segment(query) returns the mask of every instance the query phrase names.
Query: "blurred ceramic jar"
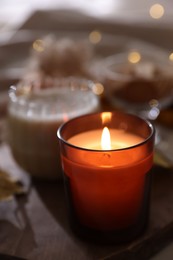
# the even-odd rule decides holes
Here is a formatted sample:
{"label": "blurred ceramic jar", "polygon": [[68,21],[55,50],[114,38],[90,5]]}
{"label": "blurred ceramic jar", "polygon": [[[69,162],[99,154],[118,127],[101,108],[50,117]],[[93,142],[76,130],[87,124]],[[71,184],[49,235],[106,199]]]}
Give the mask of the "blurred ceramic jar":
{"label": "blurred ceramic jar", "polygon": [[8,141],[13,155],[18,164],[30,174],[35,177],[46,178],[50,179],[55,178],[61,178],[61,171],[59,155],[59,150],[56,133],[59,126],[64,122],[74,117],[84,114],[94,112],[99,110],[99,100],[98,96],[94,94],[93,90],[95,85],[92,81],[75,78],[66,78],[62,79],[53,80],[48,87],[40,88],[38,84],[23,82],[16,86],[12,86],[9,91],[9,96],[10,100],[8,110]]}
{"label": "blurred ceramic jar", "polygon": [[122,109],[137,114],[141,114],[146,117],[150,119],[154,119],[158,116],[160,109],[169,105],[173,100],[173,82],[172,67],[169,61],[168,56],[164,55],[159,55],[159,53],[148,53],[128,51],[130,52],[127,52],[116,54],[105,59],[102,63],[102,68],[104,72],[103,82],[105,86],[105,94],[107,99],[113,107],[121,108]]}

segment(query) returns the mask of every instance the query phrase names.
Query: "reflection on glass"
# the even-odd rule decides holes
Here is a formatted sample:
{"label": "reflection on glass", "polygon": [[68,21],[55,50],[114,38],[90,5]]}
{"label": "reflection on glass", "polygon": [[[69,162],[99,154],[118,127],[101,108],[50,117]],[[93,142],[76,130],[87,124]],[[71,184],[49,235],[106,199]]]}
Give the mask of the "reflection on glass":
{"label": "reflection on glass", "polygon": [[110,112],[103,112],[102,114],[101,112],[101,117],[102,125],[105,125],[111,122],[112,117],[112,113]]}

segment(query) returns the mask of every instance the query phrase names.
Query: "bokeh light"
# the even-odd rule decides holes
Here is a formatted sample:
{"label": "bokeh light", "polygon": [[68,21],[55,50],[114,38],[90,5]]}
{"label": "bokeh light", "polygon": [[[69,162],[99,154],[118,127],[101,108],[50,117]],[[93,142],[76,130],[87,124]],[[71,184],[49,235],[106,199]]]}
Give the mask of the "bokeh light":
{"label": "bokeh light", "polygon": [[102,95],[104,91],[104,86],[100,83],[95,83],[92,89],[92,90],[94,93],[94,94],[98,95]]}
{"label": "bokeh light", "polygon": [[151,6],[149,11],[150,15],[153,19],[160,19],[164,14],[164,7],[160,4],[155,4]]}
{"label": "bokeh light", "polygon": [[33,45],[33,49],[38,52],[43,52],[44,50],[44,44],[43,40],[39,39],[38,39],[34,41],[32,47]]}
{"label": "bokeh light", "polygon": [[137,63],[141,60],[141,56],[139,52],[135,51],[133,51],[129,53],[128,56],[128,61],[131,63]]}
{"label": "bokeh light", "polygon": [[171,54],[170,52],[169,59],[169,60],[173,62],[173,51]]}
{"label": "bokeh light", "polygon": [[89,35],[89,40],[92,44],[96,44],[100,42],[102,38],[102,36],[101,32],[100,32],[96,30],[94,31],[92,31]]}

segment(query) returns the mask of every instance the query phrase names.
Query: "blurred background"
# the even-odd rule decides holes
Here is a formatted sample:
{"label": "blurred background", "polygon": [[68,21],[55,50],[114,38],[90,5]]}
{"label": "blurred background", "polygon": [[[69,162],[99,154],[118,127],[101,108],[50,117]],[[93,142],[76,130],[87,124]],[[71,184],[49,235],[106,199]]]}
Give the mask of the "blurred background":
{"label": "blurred background", "polygon": [[[172,1],[170,0],[162,1],[164,0],[156,1],[150,0],[146,1],[126,0],[121,1],[119,0],[95,0],[91,1],[83,0],[77,0],[73,1],[67,0],[49,0],[51,1],[44,0],[32,1],[12,0],[0,0],[0,23],[1,41],[5,40],[8,31],[8,33],[21,27],[24,22],[37,11],[40,10],[44,11],[61,9],[66,10],[76,10],[93,17],[99,18],[116,23],[118,25],[123,25],[140,27],[145,30],[141,32],[131,32],[132,35],[136,35],[157,43],[163,46],[172,49],[172,38],[170,34],[172,30],[173,16]],[[152,35],[146,32],[146,27],[155,34]],[[164,38],[169,35],[169,38]]]}
{"label": "blurred background", "polygon": [[[80,0],[71,1],[69,0],[40,0],[36,1],[8,0],[0,0],[0,42],[1,46],[0,55],[1,64],[0,69],[0,80],[4,77],[1,72],[8,60],[10,64],[17,55],[16,53],[13,59],[14,49],[19,49],[21,46],[20,52],[25,52],[25,55],[18,54],[20,60],[28,55],[28,51],[31,47],[31,45],[14,46],[14,42],[25,42],[31,43],[38,38],[46,35],[52,33],[59,37],[68,36],[69,32],[82,31],[89,34],[93,31],[101,33],[102,41],[104,42],[104,33],[111,35],[114,39],[109,38],[105,39],[107,42],[107,50],[111,48],[108,45],[115,44],[119,41],[120,44],[128,45],[131,49],[136,47],[133,41],[133,39],[152,44],[156,47],[160,47],[166,51],[169,60],[173,60],[173,30],[172,26],[173,22],[173,12],[171,0],[163,1],[164,0],[156,1],[150,0],[146,1],[126,0],[92,0],[94,1]],[[7,43],[12,45],[8,49],[3,46]],[[107,53],[107,55],[117,51],[116,47],[112,52]],[[121,36],[125,36],[125,38],[120,39]],[[101,39],[93,41],[101,41]]]}

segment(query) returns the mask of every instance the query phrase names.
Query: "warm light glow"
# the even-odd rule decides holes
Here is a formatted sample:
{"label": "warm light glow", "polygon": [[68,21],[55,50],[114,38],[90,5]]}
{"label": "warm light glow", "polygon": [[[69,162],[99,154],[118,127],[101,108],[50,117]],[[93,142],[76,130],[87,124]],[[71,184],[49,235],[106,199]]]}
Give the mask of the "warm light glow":
{"label": "warm light glow", "polygon": [[172,52],[169,56],[169,60],[172,61],[173,61],[173,54]]}
{"label": "warm light glow", "polygon": [[133,51],[134,52],[130,52],[128,56],[128,61],[132,63],[137,63],[141,60],[141,56],[139,52]]}
{"label": "warm light glow", "polygon": [[67,113],[64,112],[63,115],[63,122],[65,122],[69,120],[69,118],[67,114]]}
{"label": "warm light glow", "polygon": [[89,41],[94,44],[96,44],[100,42],[102,38],[102,34],[98,31],[94,30],[96,31],[92,31],[89,35]]}
{"label": "warm light glow", "polygon": [[158,4],[153,4],[155,5],[152,5],[149,11],[150,15],[153,19],[157,19],[161,18],[164,14],[164,7],[162,5]]}
{"label": "warm light glow", "polygon": [[33,49],[38,52],[43,52],[44,50],[44,45],[42,40],[38,39],[34,41],[33,44]]}
{"label": "warm light glow", "polygon": [[100,83],[95,83],[92,89],[92,92],[93,90],[94,94],[99,95],[103,94],[104,90],[104,86]]}
{"label": "warm light glow", "polygon": [[103,125],[109,123],[110,122],[112,117],[112,113],[110,112],[103,112],[101,113],[101,117],[102,123]]}
{"label": "warm light glow", "polygon": [[151,107],[158,107],[159,105],[159,101],[155,99],[153,99],[149,101],[150,108]]}
{"label": "warm light glow", "polygon": [[102,150],[111,150],[111,141],[109,129],[106,127],[104,127],[101,138],[101,144]]}
{"label": "warm light glow", "polygon": [[23,95],[21,96],[27,96],[31,93],[32,87],[29,83],[27,86],[27,84],[24,86],[18,86],[17,90],[16,91],[17,96]]}

